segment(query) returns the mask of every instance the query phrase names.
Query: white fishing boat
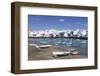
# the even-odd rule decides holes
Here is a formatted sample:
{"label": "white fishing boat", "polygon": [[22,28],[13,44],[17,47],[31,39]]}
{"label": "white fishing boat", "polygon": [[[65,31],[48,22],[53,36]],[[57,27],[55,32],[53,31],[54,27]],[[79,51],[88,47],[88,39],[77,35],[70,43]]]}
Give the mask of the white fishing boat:
{"label": "white fishing boat", "polygon": [[67,46],[71,46],[72,44],[72,42],[68,42],[67,44],[66,42]]}
{"label": "white fishing boat", "polygon": [[30,44],[28,45],[33,46],[37,48],[38,48],[40,47],[36,44]]}
{"label": "white fishing boat", "polygon": [[83,44],[87,43],[85,42],[87,41],[82,41]]}
{"label": "white fishing boat", "polygon": [[48,48],[52,46],[53,45],[40,45],[37,47],[42,48]]}
{"label": "white fishing boat", "polygon": [[67,52],[52,52],[54,58],[55,57],[59,57],[66,56],[70,54],[70,51],[65,51]]}
{"label": "white fishing boat", "polygon": [[75,48],[70,48],[66,50],[70,51],[70,54],[73,55],[78,55],[80,52],[80,50]]}
{"label": "white fishing boat", "polygon": [[70,49],[70,54],[72,55],[76,55],[80,54],[80,50],[76,49],[72,49],[71,51]]}
{"label": "white fishing boat", "polygon": [[72,55],[78,55],[79,53],[79,51],[74,51],[69,53]]}
{"label": "white fishing boat", "polygon": [[40,45],[34,44],[30,44],[28,45],[35,46],[37,48],[48,48],[52,46],[53,45]]}
{"label": "white fishing boat", "polygon": [[75,51],[77,49],[73,48],[70,48],[66,50],[70,51]]}

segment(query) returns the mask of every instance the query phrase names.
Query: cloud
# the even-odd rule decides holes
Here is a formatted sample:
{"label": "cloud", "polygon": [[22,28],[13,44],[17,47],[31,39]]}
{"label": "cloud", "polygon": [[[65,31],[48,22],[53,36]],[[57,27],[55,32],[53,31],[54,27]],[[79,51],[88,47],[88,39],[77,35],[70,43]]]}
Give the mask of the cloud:
{"label": "cloud", "polygon": [[60,22],[64,22],[66,20],[63,19],[59,19]]}

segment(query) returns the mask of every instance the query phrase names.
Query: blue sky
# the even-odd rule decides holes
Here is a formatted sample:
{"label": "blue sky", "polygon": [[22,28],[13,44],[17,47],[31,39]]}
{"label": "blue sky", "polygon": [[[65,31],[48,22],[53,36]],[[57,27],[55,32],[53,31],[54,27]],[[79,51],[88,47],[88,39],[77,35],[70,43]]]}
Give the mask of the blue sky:
{"label": "blue sky", "polygon": [[40,30],[55,29],[59,30],[74,29],[87,29],[88,25],[88,17],[81,17],[67,16],[54,16],[40,15],[28,15],[28,29],[31,30]]}

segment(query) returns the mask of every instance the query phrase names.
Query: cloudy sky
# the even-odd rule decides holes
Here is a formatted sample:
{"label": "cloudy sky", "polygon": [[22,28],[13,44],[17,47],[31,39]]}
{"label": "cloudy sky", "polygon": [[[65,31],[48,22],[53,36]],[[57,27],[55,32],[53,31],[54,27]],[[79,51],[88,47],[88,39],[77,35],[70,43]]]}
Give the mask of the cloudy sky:
{"label": "cloudy sky", "polygon": [[81,17],[67,16],[52,16],[38,15],[28,15],[28,29],[31,30],[40,30],[55,29],[59,30],[74,29],[87,29],[88,25],[88,18],[86,17]]}

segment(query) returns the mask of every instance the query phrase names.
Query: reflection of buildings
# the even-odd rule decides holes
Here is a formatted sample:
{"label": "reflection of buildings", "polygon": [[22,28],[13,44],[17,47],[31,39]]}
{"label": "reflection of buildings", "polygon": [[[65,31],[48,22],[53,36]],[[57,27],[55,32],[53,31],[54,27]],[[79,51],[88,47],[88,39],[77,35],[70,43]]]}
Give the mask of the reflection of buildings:
{"label": "reflection of buildings", "polygon": [[68,30],[70,29],[66,30],[59,30],[52,29],[48,30],[44,30],[34,31],[29,31],[29,37],[87,37],[88,32],[86,31],[88,30],[81,30],[83,29],[79,30],[80,29],[74,30]]}

